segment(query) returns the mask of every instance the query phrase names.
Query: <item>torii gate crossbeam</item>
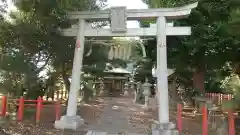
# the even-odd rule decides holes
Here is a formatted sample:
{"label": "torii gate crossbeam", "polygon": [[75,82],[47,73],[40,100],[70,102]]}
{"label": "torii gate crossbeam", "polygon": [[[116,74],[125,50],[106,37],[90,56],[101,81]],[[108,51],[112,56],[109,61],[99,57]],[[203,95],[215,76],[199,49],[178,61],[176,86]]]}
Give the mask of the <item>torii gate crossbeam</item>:
{"label": "torii gate crossbeam", "polygon": [[[80,88],[83,52],[84,50],[84,41],[85,37],[108,36],[113,36],[111,37],[120,36],[156,36],[157,40],[157,87],[158,91],[157,95],[158,99],[158,109],[159,125],[158,129],[153,131],[153,135],[169,135],[173,134],[172,129],[174,128],[173,124],[169,122],[169,109],[168,86],[168,81],[167,58],[167,49],[166,36],[171,35],[191,35],[191,27],[177,27],[167,26],[167,19],[179,19],[186,18],[190,14],[192,9],[197,7],[197,3],[186,5],[186,6],[174,8],[146,9],[130,9],[128,10],[124,7],[115,7],[108,10],[93,12],[90,11],[76,12],[69,13],[68,16],[71,19],[78,19],[78,27],[73,27],[62,31],[63,35],[68,36],[77,36],[72,73],[72,81],[70,86],[70,90],[67,111],[66,115],[62,116],[60,120],[55,122],[55,127],[61,129],[76,129],[84,123],[82,118],[76,115],[77,109],[77,98],[78,92]],[[145,19],[157,19],[156,27],[128,29],[126,26],[126,20],[142,20]],[[110,20],[111,24],[111,29],[94,29],[89,27],[85,20],[91,21],[98,20]]]}

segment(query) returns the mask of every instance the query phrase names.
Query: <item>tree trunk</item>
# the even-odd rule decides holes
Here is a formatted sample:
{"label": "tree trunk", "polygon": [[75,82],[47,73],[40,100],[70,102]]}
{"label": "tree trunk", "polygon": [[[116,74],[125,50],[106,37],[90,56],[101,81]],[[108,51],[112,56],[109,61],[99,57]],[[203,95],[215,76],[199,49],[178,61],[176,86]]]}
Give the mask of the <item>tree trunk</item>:
{"label": "tree trunk", "polygon": [[237,75],[240,76],[240,62],[237,62],[234,66],[234,70]]}
{"label": "tree trunk", "polygon": [[205,90],[205,85],[204,72],[203,68],[201,69],[199,69],[193,72],[193,87],[195,90],[199,90],[199,92],[204,92]]}
{"label": "tree trunk", "polygon": [[62,73],[62,75],[65,87],[68,93],[70,90],[70,84],[69,77],[70,76],[66,75],[66,73]]}
{"label": "tree trunk", "polygon": [[[65,92],[69,93],[70,89],[70,85],[69,76],[64,72],[62,72],[62,76],[64,83],[66,92],[65,90]],[[66,106],[68,102],[68,97],[65,99],[67,99],[66,102]]]}

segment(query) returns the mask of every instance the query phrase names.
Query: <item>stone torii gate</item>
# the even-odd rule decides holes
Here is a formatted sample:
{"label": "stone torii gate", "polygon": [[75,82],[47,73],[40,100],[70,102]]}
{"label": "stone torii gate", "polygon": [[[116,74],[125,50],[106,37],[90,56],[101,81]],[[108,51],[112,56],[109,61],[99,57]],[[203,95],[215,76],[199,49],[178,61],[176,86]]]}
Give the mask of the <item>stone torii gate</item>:
{"label": "stone torii gate", "polygon": [[[92,11],[72,12],[68,14],[68,18],[78,20],[78,27],[73,27],[62,31],[64,36],[77,36],[75,52],[74,56],[72,74],[72,78],[66,115],[62,116],[60,120],[55,122],[55,127],[59,129],[76,129],[85,122],[81,117],[76,115],[77,109],[77,98],[80,87],[82,64],[85,37],[131,37],[140,36],[151,37],[156,36],[157,40],[157,73],[158,105],[159,105],[158,110],[160,129],[162,126],[166,127],[165,131],[159,130],[159,134],[167,133],[166,130],[167,128],[168,134],[170,130],[169,125],[173,125],[169,121],[169,110],[168,87],[168,81],[167,58],[167,51],[166,36],[185,35],[191,35],[191,27],[176,27],[167,25],[167,20],[170,19],[170,20],[186,18],[190,14],[192,9],[197,7],[198,2],[181,7],[171,8],[147,9],[126,9],[126,7],[114,7],[108,10],[98,11]],[[127,28],[126,24],[127,20],[145,20],[147,19],[156,19],[156,26],[147,28]],[[89,21],[110,21],[112,27],[108,29],[103,28],[97,29],[92,28],[90,24],[86,23],[86,19],[89,23]]]}

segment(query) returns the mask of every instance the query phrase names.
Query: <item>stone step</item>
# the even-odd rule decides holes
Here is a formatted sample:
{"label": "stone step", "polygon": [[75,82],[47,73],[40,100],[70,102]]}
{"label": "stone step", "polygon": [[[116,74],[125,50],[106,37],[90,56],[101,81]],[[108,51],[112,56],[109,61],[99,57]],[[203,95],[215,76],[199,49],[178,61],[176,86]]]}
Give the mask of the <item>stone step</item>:
{"label": "stone step", "polygon": [[101,132],[97,131],[98,132],[94,131],[88,131],[86,135],[107,135],[109,133],[105,132]]}
{"label": "stone step", "polygon": [[146,135],[146,134],[132,133],[111,133],[99,131],[88,131],[86,135]]}

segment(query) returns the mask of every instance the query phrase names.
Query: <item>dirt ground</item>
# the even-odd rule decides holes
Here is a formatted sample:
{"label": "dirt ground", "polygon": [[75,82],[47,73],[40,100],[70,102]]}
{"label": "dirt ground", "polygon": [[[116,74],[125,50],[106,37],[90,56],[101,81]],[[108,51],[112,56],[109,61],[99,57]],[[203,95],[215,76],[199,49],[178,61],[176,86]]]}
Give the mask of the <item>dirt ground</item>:
{"label": "dirt ground", "polygon": [[[81,117],[82,116],[85,121],[85,125],[83,125],[83,130],[74,131],[64,130],[65,131],[54,129],[53,124],[55,120],[55,116],[54,109],[48,108],[44,108],[44,109],[41,114],[41,120],[39,124],[34,123],[35,115],[34,111],[31,116],[25,117],[25,118],[23,122],[10,121],[6,120],[0,120],[0,135],[85,135],[87,131],[85,130],[84,132],[84,127],[88,125],[90,125],[98,121],[99,117],[101,114],[103,109],[106,105],[103,98],[100,98],[97,100],[87,104],[83,104],[79,106],[78,113]],[[151,129],[150,126],[154,119],[156,120],[157,118],[157,110],[143,109],[141,110],[134,110],[132,111],[132,115],[130,119],[131,124],[140,123],[144,126],[149,125],[149,129]],[[184,117],[183,118],[183,131],[181,135],[201,135],[201,117],[199,116],[191,117],[193,116],[186,116]],[[170,118],[172,122],[176,123],[176,112],[172,111],[171,110]],[[214,130],[209,132],[209,135],[221,135],[219,132],[224,133],[223,131],[218,129],[219,130]],[[62,115],[65,113],[65,109],[63,106]],[[224,134],[221,134],[223,135],[227,135],[228,133]]]}
{"label": "dirt ground", "polygon": [[[180,135],[201,135],[202,133],[202,117],[200,113],[199,112],[194,115],[194,113],[190,114],[192,115],[182,115],[182,127],[183,129]],[[223,123],[223,117],[221,116],[214,117],[210,116],[209,118],[213,118],[215,120],[210,121],[208,125],[208,134],[211,135],[228,135],[228,127],[227,122],[225,126]],[[177,113],[175,110],[177,109],[170,109],[170,121],[176,124],[177,122]],[[153,119],[157,119],[157,110],[148,110],[148,114],[149,113],[155,118]],[[235,135],[239,135],[237,131]],[[182,113],[184,114],[184,112]]]}
{"label": "dirt ground", "polygon": [[[53,124],[55,120],[55,116],[54,109],[49,107],[47,108],[43,108],[41,115],[41,120],[39,124],[36,124],[35,120],[35,113],[34,111],[28,116],[24,118],[23,122],[18,122],[11,120],[7,119],[1,120],[0,125],[0,135],[85,135],[86,131],[82,130],[84,131],[79,130],[77,131],[63,130],[58,130],[53,127]],[[85,104],[80,105],[78,108],[79,115],[82,116],[85,121],[85,126],[92,123],[96,122],[97,118],[101,114],[101,110],[104,106],[104,101],[100,99],[96,101],[92,101],[91,103]],[[63,107],[62,110],[62,116],[65,112],[65,107]]]}

